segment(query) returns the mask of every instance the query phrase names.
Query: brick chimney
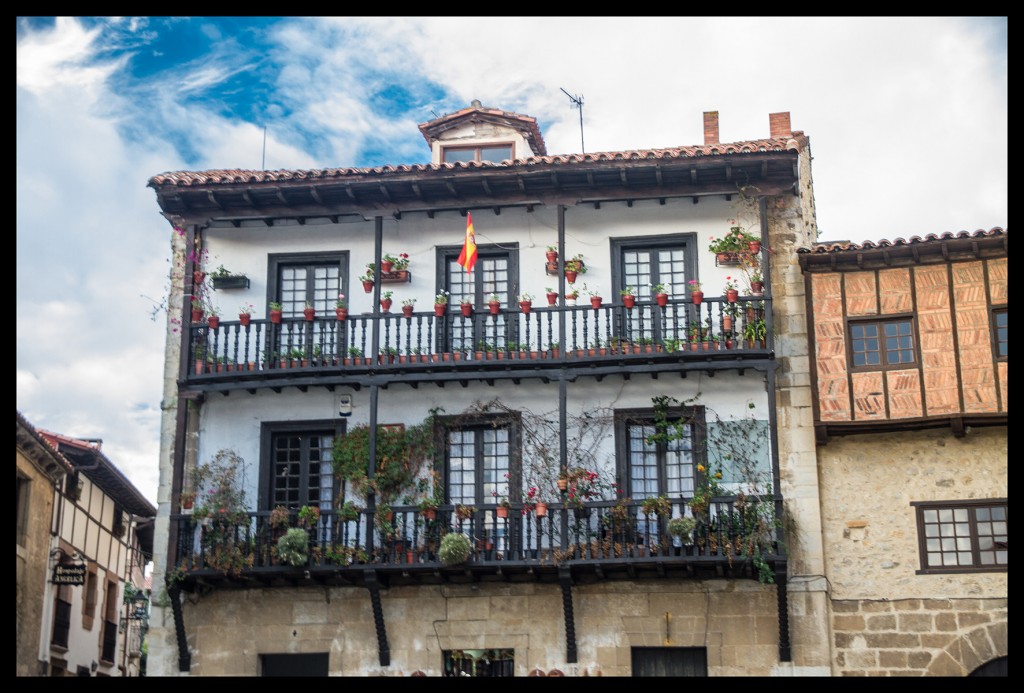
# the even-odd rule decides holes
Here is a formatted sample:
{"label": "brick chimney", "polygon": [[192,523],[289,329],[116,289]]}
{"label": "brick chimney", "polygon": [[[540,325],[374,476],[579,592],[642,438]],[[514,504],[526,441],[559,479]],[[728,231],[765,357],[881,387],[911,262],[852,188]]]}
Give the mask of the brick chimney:
{"label": "brick chimney", "polygon": [[790,112],[782,112],[769,114],[770,134],[770,138],[787,138],[792,137],[790,117]]}
{"label": "brick chimney", "polygon": [[703,116],[704,136],[704,144],[707,145],[719,144],[719,115],[717,111],[704,112]]}

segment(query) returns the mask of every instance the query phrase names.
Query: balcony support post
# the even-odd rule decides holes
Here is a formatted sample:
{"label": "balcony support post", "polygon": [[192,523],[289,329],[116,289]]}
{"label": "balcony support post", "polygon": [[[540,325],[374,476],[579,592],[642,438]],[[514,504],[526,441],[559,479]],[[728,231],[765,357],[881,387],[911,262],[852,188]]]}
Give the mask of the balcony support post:
{"label": "balcony support post", "polygon": [[181,589],[179,585],[173,584],[166,589],[170,600],[174,619],[176,639],[178,648],[178,667],[180,672],[189,672],[191,664],[191,656],[188,647],[181,603]]}
{"label": "balcony support post", "polygon": [[777,590],[779,626],[779,661],[788,662],[792,661],[790,634],[788,614],[787,569],[787,560],[776,560],[774,567]]}
{"label": "balcony support post", "polygon": [[560,567],[558,574],[562,595],[566,637],[566,662],[571,664],[578,662],[574,620],[572,593],[572,582],[571,573],[567,567]]}
{"label": "balcony support post", "polygon": [[390,652],[382,609],[379,585],[375,570],[369,569],[364,572],[364,583],[370,594],[378,643],[379,662],[380,666],[390,666]]}

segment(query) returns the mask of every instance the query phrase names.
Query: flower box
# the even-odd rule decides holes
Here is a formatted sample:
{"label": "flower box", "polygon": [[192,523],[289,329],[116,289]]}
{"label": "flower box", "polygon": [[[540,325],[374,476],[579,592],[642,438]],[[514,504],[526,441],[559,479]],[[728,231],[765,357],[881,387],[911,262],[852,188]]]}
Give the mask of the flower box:
{"label": "flower box", "polygon": [[411,282],[411,273],[407,270],[400,270],[402,271],[382,272],[380,276],[381,280],[381,284],[388,284],[407,283]]}
{"label": "flower box", "polygon": [[230,275],[226,276],[211,276],[212,286],[215,290],[236,289],[248,289],[250,286],[250,281],[248,277],[243,275]]}

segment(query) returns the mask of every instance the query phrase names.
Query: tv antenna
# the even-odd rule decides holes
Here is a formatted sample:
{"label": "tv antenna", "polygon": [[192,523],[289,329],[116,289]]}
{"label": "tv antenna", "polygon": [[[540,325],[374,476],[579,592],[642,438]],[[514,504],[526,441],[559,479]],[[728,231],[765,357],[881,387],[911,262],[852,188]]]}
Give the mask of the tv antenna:
{"label": "tv antenna", "polygon": [[581,146],[581,153],[585,153],[583,134],[583,116],[582,112],[583,106],[583,96],[581,95],[575,96],[566,91],[563,87],[561,90],[569,97],[572,102],[573,106],[579,109],[580,113]]}
{"label": "tv antenna", "polygon": [[261,170],[266,170],[265,167],[266,140],[267,128],[268,127],[264,126],[263,131],[263,149],[261,161]]}

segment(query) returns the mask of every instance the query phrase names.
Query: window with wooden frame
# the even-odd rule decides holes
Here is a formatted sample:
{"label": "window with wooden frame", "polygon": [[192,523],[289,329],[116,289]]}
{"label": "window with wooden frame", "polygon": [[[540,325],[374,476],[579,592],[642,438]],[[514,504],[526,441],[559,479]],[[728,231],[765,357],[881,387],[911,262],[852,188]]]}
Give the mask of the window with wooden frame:
{"label": "window with wooden frame", "polygon": [[704,407],[671,408],[666,412],[671,420],[687,419],[688,423],[679,430],[679,435],[667,440],[657,440],[654,436],[658,431],[654,410],[618,410],[615,415],[618,476],[625,484],[624,493],[635,500],[667,495],[671,497],[691,497],[694,493],[698,476],[697,465],[705,460],[703,431]]}
{"label": "window with wooden frame", "polygon": [[1006,571],[1008,566],[1008,504],[1006,498],[963,501],[917,502],[910,503],[916,508],[921,568],[917,574],[961,572],[985,572]]}
{"label": "window with wooden frame", "polygon": [[507,496],[512,500],[517,500],[519,484],[518,423],[513,417],[505,416],[499,417],[483,416],[457,422],[453,420],[442,420],[446,487],[446,495],[449,502],[475,506],[495,504],[498,497]]}
{"label": "window with wooden frame", "polygon": [[263,427],[262,450],[261,496],[264,500],[263,507],[268,510],[280,505],[295,511],[304,505],[317,506],[324,512],[331,509],[335,495],[335,477],[332,461],[332,452],[335,436],[343,433],[344,424],[302,422],[298,423],[266,423]]}
{"label": "window with wooden frame", "polygon": [[481,144],[473,146],[441,146],[441,161],[445,163],[457,162],[480,161],[492,162],[496,163],[513,158],[514,146],[512,142],[507,143],[497,143]]}
{"label": "window with wooden frame", "polygon": [[994,344],[994,352],[998,360],[1007,360],[1008,356],[1008,309],[1004,307],[992,310],[992,329]]}
{"label": "window with wooden frame", "polygon": [[882,370],[904,368],[914,365],[917,361],[916,350],[916,341],[913,328],[913,320],[909,317],[849,321],[848,325],[849,347],[849,361],[853,369],[864,370]]}

